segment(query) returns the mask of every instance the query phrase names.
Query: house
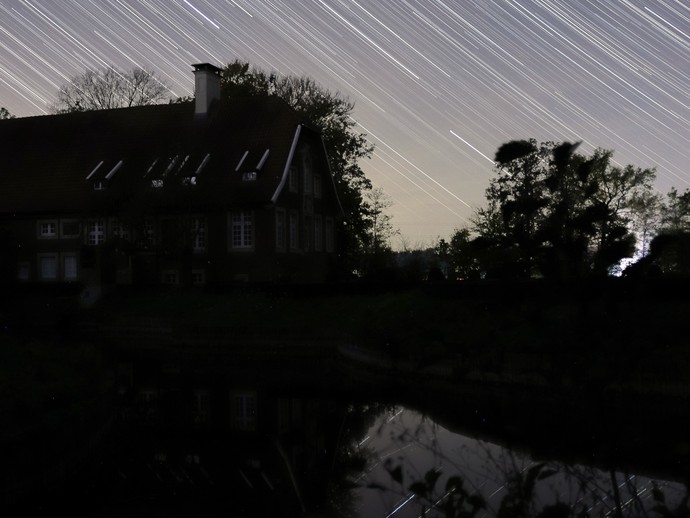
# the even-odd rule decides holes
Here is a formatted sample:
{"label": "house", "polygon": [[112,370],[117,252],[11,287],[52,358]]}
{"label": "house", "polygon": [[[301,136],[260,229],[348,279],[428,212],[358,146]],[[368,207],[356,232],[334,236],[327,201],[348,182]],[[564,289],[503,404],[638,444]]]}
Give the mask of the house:
{"label": "house", "polygon": [[117,284],[224,284],[236,282],[320,282],[329,278],[336,262],[336,225],[343,214],[320,134],[306,124],[284,101],[271,96],[220,100],[220,68],[205,63],[194,65],[196,99],[192,102],[0,120],[0,260],[2,281],[13,283],[80,283],[93,294]]}

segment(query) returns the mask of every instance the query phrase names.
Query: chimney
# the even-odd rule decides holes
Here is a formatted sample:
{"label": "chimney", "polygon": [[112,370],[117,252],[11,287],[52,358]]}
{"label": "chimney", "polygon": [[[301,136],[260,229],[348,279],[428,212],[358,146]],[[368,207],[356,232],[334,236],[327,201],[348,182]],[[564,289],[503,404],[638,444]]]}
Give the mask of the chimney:
{"label": "chimney", "polygon": [[211,103],[215,100],[220,99],[221,69],[208,63],[203,63],[199,64],[193,64],[195,80],[195,115],[204,115],[208,113]]}

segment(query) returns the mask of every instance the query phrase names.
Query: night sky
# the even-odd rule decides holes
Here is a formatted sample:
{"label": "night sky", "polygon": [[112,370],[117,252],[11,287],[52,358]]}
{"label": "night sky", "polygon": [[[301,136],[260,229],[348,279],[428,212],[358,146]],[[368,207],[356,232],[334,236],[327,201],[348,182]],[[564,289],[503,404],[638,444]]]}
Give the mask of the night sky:
{"label": "night sky", "polygon": [[[596,146],[614,150],[617,163],[657,168],[657,188],[664,194],[673,186],[683,191],[689,184],[690,3],[686,0],[533,1],[297,0],[0,0],[0,104],[18,117],[45,114],[60,85],[88,69],[114,65],[120,69],[148,68],[167,83],[173,96],[193,94],[192,63],[207,62],[221,66],[238,58],[279,74],[306,75],[356,102],[354,120],[376,146],[375,157],[363,164],[368,177],[391,196],[393,221],[408,246],[428,245],[466,224],[474,209],[482,204],[484,191],[493,172],[493,157],[499,145],[511,139],[582,140],[581,152],[590,153]],[[400,248],[403,239],[395,238],[393,245]]]}

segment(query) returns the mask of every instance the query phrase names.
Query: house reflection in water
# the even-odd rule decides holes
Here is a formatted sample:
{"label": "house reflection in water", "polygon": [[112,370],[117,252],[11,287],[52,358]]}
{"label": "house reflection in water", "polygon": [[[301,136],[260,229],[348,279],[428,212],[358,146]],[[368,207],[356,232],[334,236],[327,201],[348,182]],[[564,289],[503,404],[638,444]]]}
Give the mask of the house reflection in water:
{"label": "house reflection in water", "polygon": [[278,387],[266,372],[260,375],[246,365],[235,368],[203,368],[177,361],[169,363],[140,361],[135,363],[121,363],[118,369],[118,386],[123,402],[122,426],[105,483],[112,504],[116,509],[123,505],[116,494],[126,495],[127,506],[150,505],[177,510],[189,506],[197,512],[230,512],[234,515],[268,516],[272,515],[291,516],[322,507],[325,501],[342,424],[347,412],[347,406],[332,400],[298,397],[304,394],[286,395],[284,386]]}

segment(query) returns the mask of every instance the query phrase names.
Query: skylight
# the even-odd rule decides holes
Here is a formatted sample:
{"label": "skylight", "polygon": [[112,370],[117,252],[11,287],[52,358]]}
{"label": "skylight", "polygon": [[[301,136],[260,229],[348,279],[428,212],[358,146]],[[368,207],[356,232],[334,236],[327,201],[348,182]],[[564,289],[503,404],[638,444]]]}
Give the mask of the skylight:
{"label": "skylight", "polygon": [[86,180],[89,180],[96,172],[99,168],[103,165],[104,161],[100,161],[97,166],[87,175]]}
{"label": "skylight", "polygon": [[196,170],[194,174],[194,176],[198,176],[210,160],[210,153],[207,153],[202,161]]}
{"label": "skylight", "polygon": [[258,171],[263,167],[269,155],[270,149],[266,149],[260,160],[257,164],[255,170]]}
{"label": "skylight", "polygon": [[108,180],[118,171],[123,164],[123,160],[121,160],[106,174],[105,179]]}
{"label": "skylight", "polygon": [[239,171],[249,152],[247,149],[243,155],[237,165],[235,169],[235,171]]}
{"label": "skylight", "polygon": [[160,158],[156,158],[151,164],[147,170],[144,176],[148,175],[150,173],[157,163],[159,159]]}

